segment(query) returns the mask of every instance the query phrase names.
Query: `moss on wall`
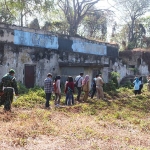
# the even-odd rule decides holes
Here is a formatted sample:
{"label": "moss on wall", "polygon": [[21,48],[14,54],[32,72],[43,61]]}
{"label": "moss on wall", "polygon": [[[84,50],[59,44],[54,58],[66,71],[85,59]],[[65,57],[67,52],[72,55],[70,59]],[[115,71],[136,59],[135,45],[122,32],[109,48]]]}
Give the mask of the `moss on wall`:
{"label": "moss on wall", "polygon": [[148,70],[150,73],[150,51],[147,51],[142,53],[142,58],[146,63],[148,66]]}

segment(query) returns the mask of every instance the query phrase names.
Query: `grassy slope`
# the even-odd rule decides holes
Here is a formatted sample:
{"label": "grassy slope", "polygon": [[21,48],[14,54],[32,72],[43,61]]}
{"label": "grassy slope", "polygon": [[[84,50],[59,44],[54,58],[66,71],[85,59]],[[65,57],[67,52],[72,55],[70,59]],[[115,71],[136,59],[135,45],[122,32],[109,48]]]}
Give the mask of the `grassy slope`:
{"label": "grassy slope", "polygon": [[[37,149],[44,150],[59,150],[68,150],[72,149],[77,150],[94,150],[98,149],[103,150],[121,150],[119,149],[128,150],[132,149],[139,150],[150,150],[150,94],[145,89],[142,94],[143,95],[134,96],[132,90],[122,88],[114,92],[109,92],[109,94],[105,94],[107,101],[98,100],[94,99],[92,100],[89,98],[87,102],[77,104],[73,106],[64,106],[60,108],[55,108],[52,100],[51,102],[52,108],[51,110],[45,110],[43,107],[45,102],[43,90],[31,91],[27,94],[20,96],[13,104],[13,113],[3,113],[1,106],[0,109],[0,141],[1,149],[24,149],[33,150]],[[61,100],[63,105],[65,97],[63,96]]]}

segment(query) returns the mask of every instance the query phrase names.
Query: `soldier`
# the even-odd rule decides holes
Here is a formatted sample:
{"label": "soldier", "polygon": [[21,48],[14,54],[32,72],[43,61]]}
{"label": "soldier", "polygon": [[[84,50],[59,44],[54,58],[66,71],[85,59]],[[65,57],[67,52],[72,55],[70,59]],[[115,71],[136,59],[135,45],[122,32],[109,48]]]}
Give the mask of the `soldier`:
{"label": "soldier", "polygon": [[17,84],[16,80],[14,76],[15,72],[13,69],[10,69],[9,73],[8,73],[2,77],[2,79],[0,85],[0,92],[2,92],[3,90],[4,94],[4,109],[5,113],[7,111],[11,111],[11,105],[13,101],[13,97],[14,91],[17,97],[18,95],[18,91]]}

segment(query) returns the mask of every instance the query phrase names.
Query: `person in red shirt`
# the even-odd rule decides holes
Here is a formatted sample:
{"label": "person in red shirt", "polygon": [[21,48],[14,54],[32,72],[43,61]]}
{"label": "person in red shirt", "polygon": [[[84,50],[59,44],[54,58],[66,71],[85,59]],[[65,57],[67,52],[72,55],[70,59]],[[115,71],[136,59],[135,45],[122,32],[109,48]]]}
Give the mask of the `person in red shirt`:
{"label": "person in red shirt", "polygon": [[70,104],[74,105],[74,99],[73,95],[74,91],[74,86],[73,77],[71,76],[68,77],[68,82],[66,83],[65,92],[66,96],[66,100],[65,104],[68,105],[72,105]]}

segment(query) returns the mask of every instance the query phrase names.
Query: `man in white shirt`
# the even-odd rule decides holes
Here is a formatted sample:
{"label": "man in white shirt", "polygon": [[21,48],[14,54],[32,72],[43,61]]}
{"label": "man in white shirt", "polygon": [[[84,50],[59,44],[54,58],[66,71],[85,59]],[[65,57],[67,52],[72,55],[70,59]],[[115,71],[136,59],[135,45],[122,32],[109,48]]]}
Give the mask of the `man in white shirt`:
{"label": "man in white shirt", "polygon": [[77,97],[77,101],[80,101],[80,97],[82,89],[82,82],[84,73],[81,72],[80,75],[76,76],[75,81],[77,84],[77,91],[78,89]]}

